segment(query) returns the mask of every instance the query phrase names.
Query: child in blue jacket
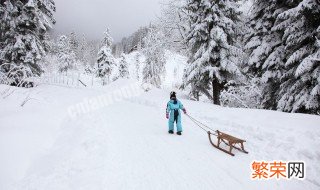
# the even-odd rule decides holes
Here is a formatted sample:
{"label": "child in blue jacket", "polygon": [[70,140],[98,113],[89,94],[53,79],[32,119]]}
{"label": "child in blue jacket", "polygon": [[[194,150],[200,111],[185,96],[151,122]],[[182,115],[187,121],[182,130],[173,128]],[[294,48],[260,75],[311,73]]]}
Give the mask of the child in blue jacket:
{"label": "child in blue jacket", "polygon": [[178,135],[181,135],[182,133],[181,117],[180,108],[186,115],[186,110],[183,105],[179,100],[177,100],[175,92],[171,92],[170,95],[170,100],[167,104],[166,113],[166,118],[170,120],[168,120],[169,131],[167,131],[171,134],[175,133],[174,132],[174,122],[176,122],[177,132]]}

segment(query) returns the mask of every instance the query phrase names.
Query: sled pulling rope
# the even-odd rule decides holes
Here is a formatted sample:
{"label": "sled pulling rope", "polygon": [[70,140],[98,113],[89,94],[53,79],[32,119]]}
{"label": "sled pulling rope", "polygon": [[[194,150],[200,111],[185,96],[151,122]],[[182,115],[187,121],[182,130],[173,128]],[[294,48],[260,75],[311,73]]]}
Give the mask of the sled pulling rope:
{"label": "sled pulling rope", "polygon": [[[190,119],[190,120],[194,122],[198,127],[207,132],[210,143],[216,148],[232,156],[234,156],[235,155],[231,152],[233,148],[238,150],[244,153],[248,154],[248,153],[244,148],[244,147],[243,143],[246,142],[246,141],[222,132],[218,130],[214,130],[187,114],[186,114]],[[229,147],[229,150],[224,149],[221,147],[220,146],[221,142],[222,142]],[[211,136],[213,135],[217,137],[217,144],[213,143]],[[238,147],[235,145],[240,145],[240,147]]]}

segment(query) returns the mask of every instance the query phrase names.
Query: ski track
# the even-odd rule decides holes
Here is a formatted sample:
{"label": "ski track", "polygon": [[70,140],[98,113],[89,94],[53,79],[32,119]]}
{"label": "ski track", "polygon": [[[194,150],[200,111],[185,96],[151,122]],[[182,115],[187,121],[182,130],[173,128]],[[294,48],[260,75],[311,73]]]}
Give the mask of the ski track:
{"label": "ski track", "polygon": [[[128,99],[81,116],[74,120],[65,115],[59,126],[57,137],[51,147],[42,153],[32,164],[27,171],[24,178],[11,185],[9,189],[55,190],[74,189],[80,190],[85,189],[206,189],[277,189],[301,189],[307,186],[309,190],[320,188],[319,179],[313,177],[320,173],[320,167],[313,165],[320,160],[320,149],[308,149],[298,143],[303,140],[307,146],[320,147],[319,130],[312,132],[290,126],[270,130],[255,123],[251,123],[252,118],[247,123],[241,120],[243,116],[237,114],[244,109],[233,109],[214,107],[210,105],[194,102],[187,100],[182,100],[190,115],[213,128],[221,130],[247,140],[244,147],[249,151],[248,155],[234,150],[236,156],[232,157],[212,147],[209,143],[207,134],[191,122],[187,117],[183,116],[183,123],[184,131],[182,136],[172,135],[167,134],[167,121],[164,116],[168,92],[163,90],[154,90],[136,97]],[[255,160],[283,160],[287,161],[296,159],[307,162],[307,175],[313,176],[303,181],[288,181],[282,180],[254,181],[250,180],[251,170],[251,162]],[[85,94],[91,96],[98,95],[102,91],[98,91]],[[74,104],[83,97],[74,100]],[[256,117],[263,117],[262,113]],[[274,115],[283,113],[273,113]],[[71,90],[65,90],[65,93]]]}

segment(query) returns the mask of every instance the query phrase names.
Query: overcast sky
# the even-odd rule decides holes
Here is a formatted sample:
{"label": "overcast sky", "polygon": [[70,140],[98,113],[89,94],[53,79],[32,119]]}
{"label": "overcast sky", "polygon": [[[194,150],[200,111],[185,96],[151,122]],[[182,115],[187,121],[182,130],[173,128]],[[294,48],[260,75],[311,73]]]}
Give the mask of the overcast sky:
{"label": "overcast sky", "polygon": [[57,9],[55,15],[57,22],[54,27],[54,34],[67,34],[74,30],[79,35],[85,34],[87,38],[100,40],[101,39],[106,28],[109,27],[112,35],[115,41],[119,41],[122,37],[127,36],[134,32],[141,26],[147,25],[152,21],[156,19],[156,16],[160,14],[160,2],[164,2],[164,0],[55,0]]}

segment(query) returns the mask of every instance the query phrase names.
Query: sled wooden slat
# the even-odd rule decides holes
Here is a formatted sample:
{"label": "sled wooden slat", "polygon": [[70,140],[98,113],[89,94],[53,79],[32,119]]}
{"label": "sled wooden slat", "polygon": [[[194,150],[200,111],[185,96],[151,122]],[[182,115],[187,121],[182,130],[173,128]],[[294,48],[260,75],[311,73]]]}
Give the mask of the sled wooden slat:
{"label": "sled wooden slat", "polygon": [[[208,130],[208,135],[210,143],[216,148],[232,156],[234,156],[234,154],[232,152],[232,150],[233,148],[238,150],[244,153],[248,154],[248,153],[244,148],[244,147],[243,143],[247,141],[235,137],[225,133],[221,132],[217,130],[216,132],[217,134],[217,144],[213,143],[211,136],[212,135],[214,134],[209,131]],[[220,147],[221,142],[224,142],[228,147],[229,145],[229,150],[224,149]],[[240,145],[240,148],[236,147],[237,144]]]}

